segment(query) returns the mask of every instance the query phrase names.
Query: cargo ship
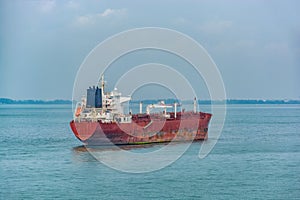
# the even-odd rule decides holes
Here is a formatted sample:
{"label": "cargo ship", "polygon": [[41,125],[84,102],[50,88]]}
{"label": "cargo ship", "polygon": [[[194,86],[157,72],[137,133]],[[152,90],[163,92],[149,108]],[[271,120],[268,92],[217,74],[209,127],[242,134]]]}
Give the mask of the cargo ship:
{"label": "cargo ship", "polygon": [[[81,101],[76,104],[73,120],[70,122],[70,126],[75,136],[86,145],[131,145],[155,143],[165,143],[173,141],[179,142],[200,140],[204,140],[208,138],[208,130],[209,124],[212,114],[197,111],[197,102],[195,97],[194,102],[193,111],[186,111],[182,109],[180,104],[177,100],[172,104],[165,104],[164,100],[154,104],[150,104],[146,106],[146,111],[143,113],[143,103],[139,102],[139,113],[132,113],[131,110],[125,115],[123,105],[132,99],[129,97],[122,97],[120,92],[116,88],[110,92],[105,92],[105,83],[103,75],[97,87],[93,86],[88,88],[86,97],[83,97]],[[150,111],[157,110],[154,112]]]}

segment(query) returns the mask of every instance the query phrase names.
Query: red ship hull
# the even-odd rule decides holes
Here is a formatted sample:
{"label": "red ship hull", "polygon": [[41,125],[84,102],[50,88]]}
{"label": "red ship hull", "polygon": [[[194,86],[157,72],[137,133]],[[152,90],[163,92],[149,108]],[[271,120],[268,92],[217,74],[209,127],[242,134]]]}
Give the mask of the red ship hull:
{"label": "red ship hull", "polygon": [[109,145],[113,144],[118,145],[139,144],[168,142],[173,141],[181,141],[204,140],[208,138],[208,127],[212,114],[207,113],[178,112],[175,119],[174,113],[170,113],[170,119],[162,119],[155,115],[138,114],[132,115],[132,123],[119,123],[115,122],[107,123],[87,121],[76,122],[73,120],[69,123],[74,134],[79,140],[88,145]]}

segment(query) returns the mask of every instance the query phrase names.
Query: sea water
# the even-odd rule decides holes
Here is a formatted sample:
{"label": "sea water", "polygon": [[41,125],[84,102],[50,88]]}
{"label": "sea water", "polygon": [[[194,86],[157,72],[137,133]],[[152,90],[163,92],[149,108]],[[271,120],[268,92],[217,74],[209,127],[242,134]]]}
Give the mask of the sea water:
{"label": "sea water", "polygon": [[[146,199],[300,199],[300,105],[228,105],[225,125],[222,133],[216,145],[210,154],[205,159],[199,159],[198,154],[202,142],[194,142],[182,157],[172,164],[160,170],[148,173],[132,174],[111,169],[94,158],[75,137],[69,127],[69,122],[72,118],[72,110],[70,105],[0,105],[0,199]],[[144,147],[128,151],[143,152]],[[154,145],[144,148],[160,148]]]}

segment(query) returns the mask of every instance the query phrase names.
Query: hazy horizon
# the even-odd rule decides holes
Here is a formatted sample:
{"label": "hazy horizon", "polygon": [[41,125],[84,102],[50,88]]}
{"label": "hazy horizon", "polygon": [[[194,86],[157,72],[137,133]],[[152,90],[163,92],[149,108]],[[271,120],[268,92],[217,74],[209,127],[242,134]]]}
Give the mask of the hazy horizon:
{"label": "hazy horizon", "polygon": [[[16,101],[42,101],[46,102],[57,101],[72,101],[72,99],[61,99],[57,98],[49,99],[16,99],[4,97],[0,97],[0,100],[5,99]],[[296,102],[300,101],[300,99],[228,99],[227,97],[226,101],[266,101],[270,102],[275,101],[298,101]],[[136,98],[132,98],[131,101],[133,101],[133,102],[142,100],[143,101],[151,101],[168,100],[172,100],[176,98],[170,98],[166,97],[168,98],[146,98],[148,99],[142,98],[143,99]],[[203,99],[199,99],[197,100],[201,102],[206,101],[222,101],[224,100],[219,100]],[[193,101],[193,99],[178,99],[176,100],[185,101]],[[76,101],[75,99],[74,101]]]}

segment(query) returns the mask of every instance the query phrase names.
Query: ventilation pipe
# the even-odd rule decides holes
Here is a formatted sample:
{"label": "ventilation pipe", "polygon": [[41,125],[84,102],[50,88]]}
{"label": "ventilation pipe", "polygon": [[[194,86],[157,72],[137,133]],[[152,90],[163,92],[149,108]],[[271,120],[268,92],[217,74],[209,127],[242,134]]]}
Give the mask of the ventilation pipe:
{"label": "ventilation pipe", "polygon": [[174,106],[174,117],[176,120],[177,116],[177,103],[175,101]]}
{"label": "ventilation pipe", "polygon": [[195,96],[194,101],[194,113],[197,113],[197,101]]}
{"label": "ventilation pipe", "polygon": [[143,104],[141,100],[140,105],[140,114],[142,114],[142,104]]}

